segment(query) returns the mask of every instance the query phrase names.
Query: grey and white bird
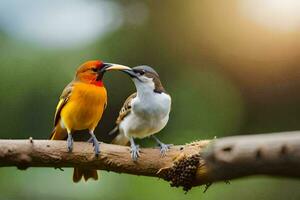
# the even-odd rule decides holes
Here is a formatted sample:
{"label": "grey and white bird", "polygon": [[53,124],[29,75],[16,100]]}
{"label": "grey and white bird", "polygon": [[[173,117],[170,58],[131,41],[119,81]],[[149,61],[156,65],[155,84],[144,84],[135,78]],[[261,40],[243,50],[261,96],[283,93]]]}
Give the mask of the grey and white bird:
{"label": "grey and white bird", "polygon": [[[112,134],[118,132],[118,134],[115,138],[112,143],[122,145],[127,145],[130,141],[131,151],[131,156],[134,161],[136,161],[140,155],[139,145],[135,144],[134,138],[138,138],[141,139],[147,137],[151,137],[159,144],[161,155],[164,156],[169,149],[171,145],[162,143],[157,137],[153,136],[163,129],[166,125],[169,119],[169,115],[171,108],[171,98],[164,88],[160,80],[158,73],[152,68],[148,66],[143,65],[129,69],[121,70],[132,78],[136,88],[136,92],[129,96],[126,100],[122,108],[116,121],[116,127],[109,133]],[[110,71],[110,68],[106,69]]]}

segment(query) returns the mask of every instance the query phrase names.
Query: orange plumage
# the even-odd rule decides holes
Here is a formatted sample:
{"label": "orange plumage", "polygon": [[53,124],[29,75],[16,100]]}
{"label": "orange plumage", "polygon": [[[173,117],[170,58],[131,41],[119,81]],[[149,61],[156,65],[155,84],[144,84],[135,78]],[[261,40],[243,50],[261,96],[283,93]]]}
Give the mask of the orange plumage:
{"label": "orange plumage", "polygon": [[[77,70],[76,75],[73,81],[67,85],[62,94],[56,109],[54,128],[51,136],[51,140],[65,140],[67,137],[69,151],[71,151],[73,142],[72,135],[73,131],[79,130],[88,129],[92,137],[91,138],[95,147],[96,154],[98,154],[100,150],[97,150],[99,144],[93,132],[101,118],[107,102],[107,93],[102,81],[102,76],[101,69],[106,65],[102,61],[97,60],[93,61],[89,61],[80,66]],[[83,175],[85,180],[92,178],[96,180],[98,179],[97,171],[88,169],[74,168],[73,181],[76,182],[80,181]]]}

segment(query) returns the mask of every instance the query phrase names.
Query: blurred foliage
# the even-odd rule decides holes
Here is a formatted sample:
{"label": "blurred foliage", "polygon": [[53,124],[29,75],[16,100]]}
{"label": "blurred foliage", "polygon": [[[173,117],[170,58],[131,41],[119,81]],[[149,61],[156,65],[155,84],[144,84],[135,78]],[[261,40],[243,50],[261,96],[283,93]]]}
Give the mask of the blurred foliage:
{"label": "blurred foliage", "polygon": [[[86,60],[97,59],[134,66],[144,64],[154,67],[159,73],[165,87],[172,97],[172,110],[169,124],[158,136],[168,143],[183,144],[199,139],[207,139],[229,135],[278,131],[300,129],[298,121],[300,116],[299,93],[300,84],[297,75],[299,71],[299,57],[281,57],[288,54],[280,54],[280,59],[276,56],[282,46],[293,55],[300,49],[299,42],[289,46],[283,42],[290,44],[296,34],[284,34],[264,32],[260,26],[253,29],[253,24],[239,18],[235,9],[236,1],[221,2],[204,0],[200,1],[193,0],[184,4],[180,1],[163,1],[158,4],[150,1],[143,1],[148,10],[148,18],[141,24],[124,24],[118,29],[99,38],[91,44],[73,48],[45,48],[12,36],[0,30],[0,81],[0,111],[1,138],[26,138],[47,139],[51,131],[55,107],[61,92],[66,84],[73,79],[75,69]],[[75,184],[71,182],[71,170],[67,169],[63,172],[52,169],[29,169],[23,172],[12,168],[1,168],[0,173],[0,199],[112,199],[238,199],[299,199],[300,193],[298,189],[300,181],[270,178],[248,178],[232,181],[230,185],[223,183],[214,184],[204,195],[203,188],[195,188],[186,195],[179,189],[169,187],[168,183],[151,178],[101,172],[101,181]],[[105,76],[105,84],[108,90],[109,104],[104,117],[95,132],[99,139],[108,142],[110,138],[105,134],[114,126],[114,121],[123,102],[134,90],[133,84],[128,77],[121,73],[113,72]],[[123,8],[137,1],[115,1]],[[274,44],[274,40],[268,40],[270,33],[276,38],[285,37]],[[153,146],[147,139],[142,145]],[[241,25],[241,29],[236,25]]]}

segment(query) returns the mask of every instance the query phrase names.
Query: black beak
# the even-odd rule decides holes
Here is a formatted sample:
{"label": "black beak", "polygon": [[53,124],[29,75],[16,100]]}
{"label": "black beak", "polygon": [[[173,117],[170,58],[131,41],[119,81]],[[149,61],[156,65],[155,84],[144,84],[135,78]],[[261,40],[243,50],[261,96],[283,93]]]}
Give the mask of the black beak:
{"label": "black beak", "polygon": [[104,63],[103,66],[99,71],[99,73],[103,75],[107,70],[109,67],[113,66],[113,64],[109,63]]}
{"label": "black beak", "polygon": [[141,80],[135,72],[129,67],[123,65],[111,63],[104,63],[104,65],[101,69],[100,72],[102,75],[103,77],[103,75],[106,71],[115,70],[119,70],[127,74],[132,78],[137,78],[140,82]]}
{"label": "black beak", "polygon": [[142,82],[142,81],[135,72],[131,69],[127,69],[123,70],[120,70],[123,72],[127,74],[132,78],[135,78]]}

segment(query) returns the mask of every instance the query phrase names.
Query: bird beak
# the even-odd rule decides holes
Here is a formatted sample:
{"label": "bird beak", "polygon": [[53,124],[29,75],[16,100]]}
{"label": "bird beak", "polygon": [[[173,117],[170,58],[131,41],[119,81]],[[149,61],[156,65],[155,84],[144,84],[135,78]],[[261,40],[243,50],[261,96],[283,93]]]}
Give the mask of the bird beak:
{"label": "bird beak", "polygon": [[130,68],[131,69],[126,69],[122,70],[124,73],[128,74],[131,78],[135,78],[142,82],[142,81],[134,71]]}
{"label": "bird beak", "polygon": [[100,72],[103,74],[104,73],[107,71],[115,70],[119,70],[129,75],[130,77],[135,78],[136,78],[141,81],[139,77],[137,75],[130,67],[118,64],[110,63],[104,63],[104,67],[102,68]]}
{"label": "bird beak", "polygon": [[123,65],[111,63],[103,63],[103,67],[98,71],[97,81],[98,80],[102,79],[104,74],[106,71],[115,70],[121,70],[130,69],[132,68]]}
{"label": "bird beak", "polygon": [[128,70],[132,69],[130,67],[118,64],[110,63],[104,63],[104,67],[99,71],[102,73],[103,73],[107,71],[114,70]]}

